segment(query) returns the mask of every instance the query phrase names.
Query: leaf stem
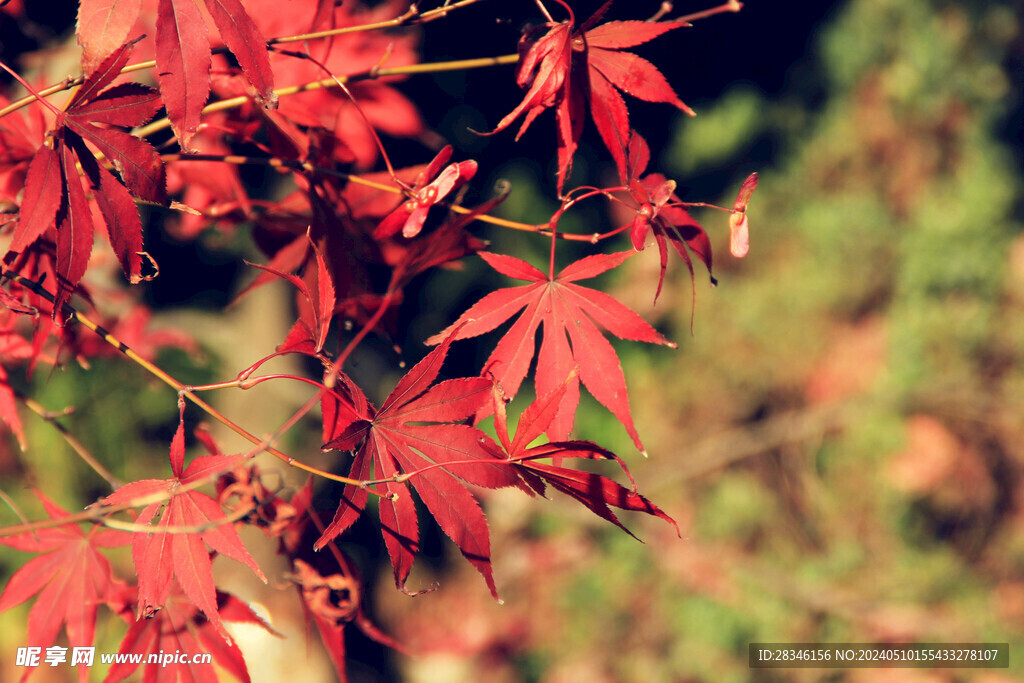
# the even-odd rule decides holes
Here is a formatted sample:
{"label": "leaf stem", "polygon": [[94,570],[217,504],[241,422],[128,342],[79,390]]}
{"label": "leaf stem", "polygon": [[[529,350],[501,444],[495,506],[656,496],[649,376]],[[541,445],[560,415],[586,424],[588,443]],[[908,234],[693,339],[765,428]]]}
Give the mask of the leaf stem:
{"label": "leaf stem", "polygon": [[16,392],[16,397],[27,407],[54,428],[66,442],[82,459],[90,467],[115,490],[124,484],[105,468],[74,435],[70,433],[64,425],[57,420],[58,415],[46,409],[39,403],[33,399]]}
{"label": "leaf stem", "polygon": [[[278,97],[293,95],[298,93],[328,88],[337,87],[337,82],[346,83],[372,80],[390,76],[445,72],[516,63],[519,58],[517,54],[501,56],[416,64],[386,68],[374,68],[351,75],[327,78],[298,85],[278,88],[272,92]],[[216,101],[203,108],[202,114],[237,108],[251,101],[250,96],[239,96]],[[170,127],[169,118],[162,118],[136,130],[136,134],[143,137]],[[5,112],[1,109],[0,116]]]}
{"label": "leaf stem", "polygon": [[[277,157],[255,157],[236,155],[208,154],[175,154],[160,155],[164,162],[213,161],[237,165],[251,164],[290,169],[344,179],[357,184],[398,195],[402,194],[402,190],[397,187],[333,169],[316,166],[308,162],[284,159]],[[597,243],[622,231],[616,230],[606,233],[594,233],[589,235],[564,233],[551,230],[551,223],[529,224],[486,214],[475,215],[475,220],[506,228],[548,236],[555,235],[558,239],[593,243]],[[446,204],[446,208],[455,213],[466,215],[471,214],[473,210],[460,205]],[[608,191],[615,191],[620,188],[613,188]],[[573,203],[584,197],[578,197]],[[586,195],[598,194],[593,192]]]}
{"label": "leaf stem", "polygon": [[710,17],[719,14],[729,12],[737,12],[741,11],[743,7],[743,3],[736,0],[729,0],[723,4],[710,9],[697,12],[679,17],[673,20],[679,22],[688,23]]}
{"label": "leaf stem", "polygon": [[351,33],[390,28],[408,25],[427,23],[441,18],[445,18],[450,11],[481,2],[483,0],[462,0],[431,10],[420,12],[415,4],[410,5],[409,9],[401,15],[392,19],[372,23],[326,30],[270,39],[268,45],[282,44],[320,39]]}

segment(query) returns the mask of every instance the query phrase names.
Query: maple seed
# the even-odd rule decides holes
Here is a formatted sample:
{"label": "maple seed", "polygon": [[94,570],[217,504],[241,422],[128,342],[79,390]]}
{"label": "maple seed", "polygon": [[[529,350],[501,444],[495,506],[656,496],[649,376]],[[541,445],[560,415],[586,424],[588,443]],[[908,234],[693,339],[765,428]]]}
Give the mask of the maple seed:
{"label": "maple seed", "polygon": [[729,218],[730,230],[730,251],[734,257],[743,258],[749,252],[749,231],[746,210],[750,199],[758,183],[758,175],[755,171],[746,179],[740,189]]}

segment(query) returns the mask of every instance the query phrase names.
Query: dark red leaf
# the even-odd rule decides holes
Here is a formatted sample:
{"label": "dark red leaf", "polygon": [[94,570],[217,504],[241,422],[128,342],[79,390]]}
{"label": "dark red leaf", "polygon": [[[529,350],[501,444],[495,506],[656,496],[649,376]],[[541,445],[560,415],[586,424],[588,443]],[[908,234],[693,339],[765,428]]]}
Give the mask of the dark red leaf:
{"label": "dark red leaf", "polygon": [[[234,641],[220,626],[222,621],[256,624],[274,635],[279,635],[245,603],[232,595],[218,591],[215,597],[215,616],[212,620],[208,614],[201,614],[183,593],[181,588],[175,583],[163,608],[138,619],[131,624],[119,648],[119,655],[142,655],[137,661],[130,657],[121,658],[110,668],[104,683],[114,683],[123,680],[133,673],[142,662],[146,662],[143,678],[147,683],[176,683],[180,681],[192,681],[196,683],[215,683],[219,681],[218,668],[225,670],[237,680],[248,683],[250,679],[242,652]],[[197,653],[209,653],[218,669],[211,664],[191,663],[191,657]],[[175,658],[178,653],[188,655],[183,658]]]}
{"label": "dark red leaf", "polygon": [[[545,483],[575,499],[596,514],[633,535],[619,520],[609,506],[631,511],[641,512],[664,519],[675,527],[678,535],[679,529],[674,520],[635,490],[635,484],[624,463],[613,453],[587,441],[559,441],[528,448],[528,444],[549,428],[575,377],[575,370],[549,393],[542,395],[522,413],[514,440],[510,440],[507,433],[506,398],[499,382],[494,385],[492,394],[496,430],[508,458],[537,493],[543,494]],[[592,473],[536,462],[539,459],[553,458],[559,460],[566,457],[615,460],[634,486],[632,491],[605,477]]]}
{"label": "dark red leaf", "polygon": [[102,213],[108,238],[125,274],[133,284],[139,283],[142,279],[141,271],[143,242],[142,227],[136,205],[125,186],[120,183],[107,171],[96,162],[80,139],[70,132],[66,136],[69,144],[73,145],[87,177],[91,183],[94,198]]}
{"label": "dark red leaf", "polygon": [[269,59],[266,39],[259,30],[240,0],[204,0],[225,43],[237,59],[245,75],[256,90],[260,99],[269,108],[275,108],[277,104],[277,95],[273,92],[274,78]]}
{"label": "dark red leaf", "polygon": [[[416,473],[408,480],[444,532],[455,542],[464,556],[480,571],[497,600],[490,562],[489,533],[482,511],[473,496],[464,487],[464,482],[492,488],[519,485],[518,477],[484,445],[490,440],[479,430],[456,422],[472,416],[489,398],[490,382],[481,378],[451,380],[431,386],[439,373],[451,342],[449,338],[407,373],[376,412],[352,384],[348,386],[349,398],[335,392],[331,400],[335,405],[325,411],[325,418],[336,417],[336,425],[325,424],[325,432],[334,438],[326,446],[354,448],[362,438],[350,475],[364,480]],[[382,528],[398,587],[403,590],[420,542],[414,507],[404,485],[388,481],[376,489],[380,493],[397,494],[397,500],[381,499],[379,505]],[[336,516],[314,547],[321,548],[350,525],[366,503],[366,489],[347,486]]]}
{"label": "dark red leaf", "polygon": [[21,218],[15,232],[9,251],[20,253],[45,232],[53,223],[61,203],[63,180],[60,155],[54,148],[44,145],[34,155],[29,167],[21,210]]}
{"label": "dark red leaf", "polygon": [[[245,547],[233,526],[226,522],[223,510],[211,497],[194,490],[175,492],[183,485],[220,471],[226,471],[242,460],[243,456],[210,455],[197,458],[184,470],[184,425],[180,422],[170,448],[170,461],[173,477],[166,480],[144,480],[125,485],[103,500],[104,504],[128,503],[157,493],[174,494],[167,503],[160,502],[149,505],[138,515],[137,524],[148,524],[163,509],[153,534],[137,533],[133,539],[133,557],[139,580],[139,615],[166,604],[172,587],[172,577],[176,578],[185,594],[223,632],[223,627],[219,620],[210,556],[206,546],[249,567],[262,581],[267,580]],[[182,532],[181,527],[198,529],[193,532]]]}
{"label": "dark red leaf", "polygon": [[210,82],[211,54],[206,24],[194,0],[159,0],[156,39],[157,78],[171,124],[181,146],[185,150],[191,150],[191,140],[197,131],[200,123],[200,115],[210,93]]}
{"label": "dark red leaf", "polygon": [[56,271],[58,278],[53,314],[55,320],[63,317],[61,310],[62,305],[67,302],[85,272],[92,249],[94,237],[94,227],[90,208],[79,178],[74,158],[70,149],[62,143],[59,147],[65,178],[65,195],[58,214],[57,239],[56,245],[57,251]]}
{"label": "dark red leaf", "polygon": [[150,120],[163,105],[157,91],[144,85],[136,83],[124,83],[108,89],[99,96],[85,104],[75,107],[74,114],[92,122],[127,127],[139,126]]}
{"label": "dark red leaf", "polygon": [[[42,553],[29,561],[13,574],[0,596],[0,613],[35,596],[36,600],[29,614],[26,644],[46,648],[54,643],[63,624],[70,644],[73,648],[93,646],[99,604],[114,602],[115,579],[109,563],[98,549],[127,545],[131,536],[123,532],[95,527],[87,534],[74,523],[1,538],[0,544],[25,552]],[[50,517],[55,519],[66,517],[68,513],[47,499],[43,494],[36,492]],[[88,668],[80,667],[80,681],[88,680]]]}

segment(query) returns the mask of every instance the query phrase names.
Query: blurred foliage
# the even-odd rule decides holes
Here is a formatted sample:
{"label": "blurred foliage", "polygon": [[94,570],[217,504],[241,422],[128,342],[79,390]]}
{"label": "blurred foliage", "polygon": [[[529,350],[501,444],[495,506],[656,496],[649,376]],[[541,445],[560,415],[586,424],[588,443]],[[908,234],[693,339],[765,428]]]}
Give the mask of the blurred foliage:
{"label": "blurred foliage", "polygon": [[[810,96],[798,81],[773,100],[742,84],[678,125],[659,162],[685,186],[691,176],[728,172],[736,189],[749,168],[744,155],[764,140],[772,150],[751,207],[752,253],[743,263],[727,260],[725,220],[714,210],[699,215],[714,238],[720,288],[709,292],[700,272],[692,337],[689,275],[677,262],[657,308],[650,305],[657,265],[653,252],[636,258],[614,294],[672,333],[681,348],[673,354],[621,343],[633,409],[652,458],[637,463],[626,437],[599,405],[585,397],[576,432],[626,456],[643,492],[681,521],[684,541],[657,523],[630,519],[644,546],[559,502],[537,508],[514,507],[502,494],[491,501],[496,567],[507,605],[501,609],[445,590],[412,607],[424,615],[457,610],[480,634],[471,648],[442,628],[427,650],[478,654],[461,668],[464,681],[491,670],[518,681],[874,680],[878,670],[777,670],[756,677],[747,667],[747,643],[836,641],[1009,642],[1014,653],[1024,645],[1024,316],[1024,235],[1013,217],[1021,187],[1019,131],[1007,130],[1021,106],[1012,65],[1022,52],[1018,5],[917,0],[852,0],[818,29],[814,46],[825,89]],[[1024,665],[1012,655],[1010,671],[900,670],[898,681],[1020,680]],[[383,593],[381,608],[401,633],[409,604]],[[409,661],[409,675],[429,680],[430,659]],[[541,202],[519,195],[523,208]]]}
{"label": "blurred foliage", "polygon": [[[680,522],[682,541],[666,524],[622,516],[644,545],[555,494],[549,503],[508,491],[484,493],[492,530],[496,576],[506,605],[496,606],[466,563],[420,563],[410,585],[426,587],[443,572],[443,589],[413,601],[391,589],[390,569],[383,569],[368,598],[388,631],[424,656],[400,661],[409,680],[517,681],[855,681],[876,679],[878,670],[778,670],[755,677],[747,667],[748,642],[881,641],[1010,642],[1014,654],[1024,645],[1024,293],[1024,235],[1013,217],[1021,191],[1019,124],[1021,75],[1010,66],[1024,61],[1020,1],[848,0],[816,32],[812,57],[822,82],[794,82],[770,99],[753,86],[740,84],[677,125],[657,164],[686,187],[700,177],[728,175],[733,194],[748,171],[760,170],[761,184],[751,203],[752,251],[743,262],[729,260],[725,214],[708,210],[699,215],[714,240],[719,288],[711,291],[699,269],[692,336],[690,275],[676,260],[658,306],[651,305],[658,263],[653,248],[633,260],[613,293],[681,343],[678,352],[619,343],[637,425],[652,457],[642,462],[619,423],[585,393],[576,432],[623,455],[643,492]],[[138,379],[139,369],[111,358],[88,373],[73,368],[33,379],[42,403],[55,411],[72,395],[78,412],[63,420],[122,477],[153,476],[136,452],[165,453],[176,415],[166,390]],[[61,472],[46,482],[46,493],[70,509],[91,501],[99,483],[45,423],[27,418],[38,473]],[[436,309],[409,328],[416,341],[439,330],[487,290],[471,276],[494,277],[475,258],[460,272],[441,272],[416,295]],[[497,173],[516,188],[501,210],[521,220],[543,222],[551,213],[538,166],[511,163]],[[1020,680],[1024,666],[1013,653],[1010,671],[901,671],[899,681]],[[547,245],[504,230],[491,235],[496,249],[542,264]],[[196,384],[219,377],[208,367],[191,376],[174,350],[161,357],[162,367]],[[0,630],[19,643],[26,609],[2,614]],[[486,354],[466,343],[453,363],[478,368]],[[585,233],[590,214],[569,213],[562,228]],[[772,164],[752,169],[748,155],[766,145]],[[4,580],[25,555],[3,549]],[[34,519],[39,508],[23,490],[15,498]],[[100,636],[116,648],[118,627]],[[527,389],[513,405],[522,410],[531,397]],[[427,552],[455,552],[439,540]]]}

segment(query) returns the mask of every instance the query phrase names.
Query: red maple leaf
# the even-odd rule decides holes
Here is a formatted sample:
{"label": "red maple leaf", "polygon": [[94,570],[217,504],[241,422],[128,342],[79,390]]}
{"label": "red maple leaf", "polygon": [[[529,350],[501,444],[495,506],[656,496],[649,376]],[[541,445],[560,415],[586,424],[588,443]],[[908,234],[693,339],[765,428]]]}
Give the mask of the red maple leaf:
{"label": "red maple leaf", "polygon": [[[342,92],[334,88],[311,90],[281,99],[279,114],[300,126],[323,126],[339,144],[338,150],[347,149],[355,156],[358,168],[371,168],[380,153],[367,122],[380,132],[392,137],[415,137],[425,132],[425,125],[414,102],[391,85],[404,77],[351,81],[347,85],[360,110]],[[400,15],[408,9],[409,3],[397,0],[369,3],[317,1],[306,11],[281,11],[279,0],[245,0],[253,16],[265,36],[281,36],[382,22]],[[419,62],[415,47],[417,36],[412,32],[358,31],[308,43],[308,50],[330,73],[340,77],[371,70],[385,62],[390,67],[405,66]],[[323,79],[326,73],[314,62],[278,53],[271,53],[271,62],[278,82],[292,84],[307,83]]]}
{"label": "red maple leaf", "polygon": [[623,49],[641,45],[669,31],[689,25],[683,22],[614,21],[595,27],[614,1],[609,0],[577,29],[571,8],[561,2],[571,15],[567,22],[548,23],[527,32],[520,41],[516,79],[521,88],[528,89],[524,100],[499,122],[493,133],[503,130],[520,116],[525,115],[516,139],[525,132],[536,117],[546,109],[555,107],[558,139],[558,189],[560,193],[571,168],[573,157],[582,133],[585,110],[588,105],[593,122],[623,175],[626,167],[626,150],[630,137],[628,109],[618,90],[644,101],[670,103],[691,116],[694,112],[681,101],[658,69],[648,61]]}
{"label": "red maple leaf", "polygon": [[174,477],[163,480],[142,480],[125,485],[103,500],[104,505],[128,503],[155,495],[172,495],[168,501],[154,503],[144,508],[135,523],[146,525],[163,509],[160,520],[153,533],[137,533],[133,535],[132,550],[135,567],[139,578],[139,612],[148,614],[166,604],[175,577],[188,597],[223,631],[218,615],[212,569],[212,560],[206,546],[246,565],[262,580],[267,580],[243,544],[235,528],[225,520],[225,515],[219,504],[209,496],[194,490],[178,492],[180,488],[220,470],[228,470],[245,456],[210,455],[197,457],[184,469],[184,424],[182,419],[172,441],[170,452],[170,463]]}
{"label": "red maple leaf", "polygon": [[641,178],[650,160],[650,152],[646,142],[639,134],[633,132],[628,151],[626,177],[630,194],[636,205],[636,213],[630,226],[630,237],[635,251],[644,250],[648,232],[653,232],[659,250],[660,260],[660,272],[655,298],[655,303],[661,291],[667,266],[668,253],[667,244],[671,245],[687,266],[694,284],[694,269],[688,250],[692,251],[707,267],[712,284],[716,284],[712,271],[712,251],[710,241],[705,231],[683,206],[681,201],[675,194],[676,183],[660,174],[653,173]]}
{"label": "red maple leaf", "polygon": [[[183,149],[191,149],[190,143],[199,126],[201,113],[210,93],[211,49],[206,21],[195,0],[155,0],[155,31],[156,72],[161,94],[173,129]],[[241,0],[203,0],[224,43],[234,56],[257,96],[268,108],[276,106],[273,72],[270,65],[267,42]],[[147,0],[81,0],[76,33],[83,48],[82,65],[86,73],[91,73],[101,57],[123,43],[129,36],[145,4],[149,15],[152,3]]]}
{"label": "red maple leaf", "polygon": [[[56,224],[56,272],[58,279],[54,317],[58,316],[61,306],[71,295],[85,271],[94,239],[93,215],[77,169],[76,157],[84,172],[105,223],[107,235],[125,273],[134,284],[142,280],[142,228],[133,196],[156,203],[166,203],[164,171],[159,155],[148,143],[117,128],[139,125],[150,119],[161,106],[156,91],[136,83],[126,83],[107,88],[127,62],[133,45],[126,43],[113,52],[84,81],[63,111],[59,112],[52,132],[53,146],[44,145],[37,150],[28,168],[20,217],[9,251],[20,254]],[[99,163],[87,143],[98,149],[120,173],[123,184]]]}
{"label": "red maple leaf", "polygon": [[[119,648],[119,654],[143,655],[138,661],[120,660],[111,667],[103,683],[115,683],[124,679],[134,672],[142,661],[146,661],[144,679],[148,683],[176,683],[180,681],[192,681],[196,683],[216,683],[220,680],[217,669],[210,663],[198,663],[191,660],[197,655],[209,654],[216,665],[244,683],[249,683],[250,679],[242,653],[235,642],[220,627],[221,621],[256,624],[274,635],[279,635],[245,603],[232,595],[219,591],[215,593],[216,619],[212,621],[207,613],[201,612],[184,593],[176,581],[173,586],[168,585],[169,595],[162,608],[147,618],[140,618],[132,622]],[[149,662],[149,656],[155,656],[154,661]]]}
{"label": "red maple leaf", "polygon": [[[508,466],[481,445],[488,438],[479,430],[464,424],[453,424],[474,415],[489,397],[490,381],[479,377],[447,380],[430,387],[439,373],[452,340],[448,338],[403,377],[378,411],[352,382],[341,375],[341,390],[323,394],[324,447],[356,451],[349,476],[365,481],[390,478],[398,474],[418,472],[408,480],[443,531],[454,541],[465,557],[479,570],[497,600],[497,593],[491,570],[488,526],[478,503],[463,482],[491,488],[517,485],[518,479]],[[390,555],[397,587],[403,590],[419,546],[419,532],[414,503],[405,485],[390,481],[381,484],[382,492],[394,497],[379,500],[379,512],[384,539]],[[336,516],[315,545],[318,550],[350,526],[358,517],[367,502],[368,489],[350,485],[345,488]]]}
{"label": "red maple leaf", "polygon": [[514,396],[527,374],[534,355],[536,333],[543,322],[544,334],[538,357],[535,383],[538,396],[548,394],[575,368],[579,367],[579,378],[574,376],[560,402],[560,409],[548,428],[548,435],[554,440],[565,440],[571,431],[579,398],[579,381],[620,420],[639,450],[644,449],[632,420],[623,372],[615,351],[599,330],[598,325],[620,338],[675,347],[637,314],[607,294],[574,284],[578,280],[594,277],[619,265],[635,252],[628,251],[587,257],[567,266],[556,275],[546,275],[531,265],[514,257],[483,252],[479,254],[493,268],[506,276],[532,283],[491,292],[471,307],[449,328],[428,340],[427,344],[435,344],[453,334],[457,340],[488,333],[522,311],[521,315],[497,345],[486,362],[482,374],[492,373],[510,397]]}
{"label": "red maple leaf", "polygon": [[[115,579],[109,563],[98,549],[125,546],[131,538],[127,533],[93,526],[87,534],[76,523],[0,538],[0,543],[25,552],[44,553],[30,560],[11,577],[0,598],[0,613],[36,595],[36,600],[29,614],[27,645],[45,648],[54,643],[60,628],[64,623],[70,647],[87,647],[93,645],[99,604],[116,604]],[[37,496],[51,518],[56,519],[69,516],[67,512],[36,491]],[[88,668],[81,667],[79,671],[81,682],[88,679]],[[23,682],[34,669],[30,669],[22,677]]]}
{"label": "red maple leaf", "polygon": [[[564,396],[576,374],[575,369],[555,390],[539,398],[526,408],[517,425],[514,439],[509,439],[506,410],[506,399],[499,383],[495,382],[493,389],[495,428],[506,457],[512,462],[517,472],[536,493],[543,495],[547,484],[578,501],[593,512],[633,535],[619,520],[609,506],[631,511],[637,511],[661,518],[673,525],[679,534],[678,524],[658,507],[636,492],[635,483],[626,466],[617,455],[588,441],[555,441],[529,448],[528,445],[543,434],[554,420]],[[633,485],[632,491],[607,478],[596,474],[538,462],[536,460],[552,458],[557,462],[566,457],[592,459],[608,459],[616,461]]]}
{"label": "red maple leaf", "polygon": [[298,289],[298,301],[299,318],[295,323],[278,351],[298,351],[312,355],[316,355],[322,350],[335,309],[336,295],[331,274],[321,251],[307,234],[306,242],[314,257],[313,267],[307,267],[305,273],[306,279],[282,272],[273,267],[256,264],[249,264],[266,272],[287,280]]}

